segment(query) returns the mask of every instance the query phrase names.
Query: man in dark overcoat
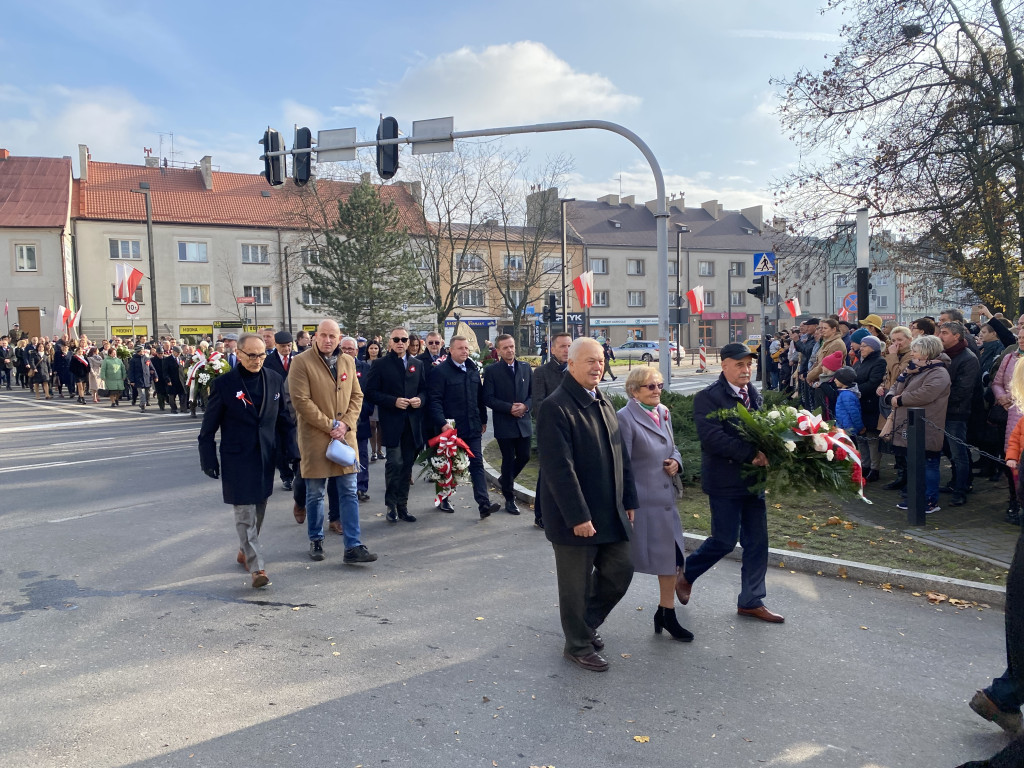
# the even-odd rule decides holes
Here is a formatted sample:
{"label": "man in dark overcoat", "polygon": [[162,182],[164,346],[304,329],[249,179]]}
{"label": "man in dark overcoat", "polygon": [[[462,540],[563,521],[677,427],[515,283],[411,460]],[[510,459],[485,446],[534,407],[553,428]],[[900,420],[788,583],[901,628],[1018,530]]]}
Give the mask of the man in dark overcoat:
{"label": "man in dark overcoat", "polygon": [[154,385],[154,389],[157,395],[158,405],[161,411],[165,409],[165,403],[169,401],[172,413],[177,414],[179,401],[184,409],[184,392],[180,379],[179,365],[175,355],[166,353],[161,347],[157,347],[152,361],[158,378]]}
{"label": "man in dark overcoat", "polygon": [[[469,343],[465,336],[457,335],[450,340],[448,357],[430,371],[427,378],[428,409],[432,434],[440,433],[449,419],[453,420],[459,437],[465,441],[473,455],[469,460],[469,471],[472,481],[474,499],[477,503],[481,520],[500,509],[500,505],[490,502],[486,477],[482,459],[481,437],[487,426],[487,409],[484,403],[482,384],[478,365],[470,358]],[[442,511],[451,513],[455,511],[447,498],[438,505]]]}
{"label": "man in dark overcoat", "polygon": [[768,458],[741,435],[735,425],[714,415],[720,410],[733,409],[741,403],[749,410],[760,410],[762,398],[750,380],[754,354],[744,343],[734,342],[723,346],[720,352],[723,369],[719,379],[697,394],[694,401],[694,416],[702,451],[701,489],[709,496],[712,526],[711,535],[685,561],[685,567],[677,573],[676,591],[682,605],[688,603],[693,582],[735,548],[738,540],[742,547],[741,588],[737,605],[739,614],[772,623],[782,623],[785,618],[768,610],[763,604],[768,558],[768,536],[764,493],[753,493],[748,489],[755,481],[744,473],[750,467],[768,467]]}
{"label": "man in dark overcoat", "polygon": [[[292,345],[293,337],[289,331],[277,331],[271,338],[274,349],[267,345],[267,357],[264,365],[267,370],[274,371],[286,381],[291,362],[296,353],[292,352]],[[282,452],[280,445],[276,464],[284,490],[292,490],[295,477],[295,472],[292,463]],[[262,336],[266,345],[267,333]]]}
{"label": "man in dark overcoat", "polygon": [[146,407],[149,403],[149,388],[159,379],[159,374],[155,369],[150,359],[145,352],[145,348],[141,345],[137,345],[134,349],[135,353],[128,362],[128,378],[133,388],[132,397],[132,404],[135,405],[137,400],[141,411],[145,412]]}
{"label": "man in dark overcoat", "polygon": [[408,513],[408,496],[416,455],[422,443],[422,417],[426,395],[426,380],[423,361],[407,353],[409,337],[409,331],[401,326],[390,330],[388,354],[372,363],[366,386],[366,395],[378,408],[379,428],[386,451],[385,478],[386,487],[385,500],[388,522],[416,522],[416,517]]}
{"label": "man in dark overcoat", "polygon": [[[294,421],[285,405],[284,381],[277,373],[263,369],[265,345],[255,334],[243,334],[237,349],[240,365],[214,380],[198,438],[201,468],[209,477],[221,479],[224,503],[233,504],[236,529],[240,542],[239,561],[252,575],[252,587],[259,588],[269,585],[259,534],[263,522],[267,501],[273,490],[276,448],[279,440],[286,443],[292,456],[297,459]],[[219,428],[221,435],[220,458],[218,463],[215,435]]]}
{"label": "man in dark overcoat", "polygon": [[499,482],[505,501],[505,509],[509,514],[520,515],[514,494],[514,481],[530,459],[532,429],[530,412],[532,405],[531,393],[532,373],[529,364],[516,359],[516,347],[514,337],[505,333],[495,339],[495,347],[499,355],[498,359],[484,369],[484,399],[486,406],[492,410],[494,435],[500,449],[502,458]]}
{"label": "man in dark overcoat", "polygon": [[538,456],[543,469],[538,486],[546,536],[554,548],[561,620],[565,637],[564,656],[589,671],[605,671],[609,665],[599,652],[605,645],[596,631],[628,589],[633,573],[630,543],[632,517],[638,502],[629,457],[619,429],[615,408],[596,389],[604,370],[604,355],[600,344],[594,339],[583,337],[576,339],[569,349],[568,374],[558,389],[546,399],[538,419]]}
{"label": "man in dark overcoat", "polygon": [[[552,338],[550,344],[550,359],[533,370],[531,386],[531,404],[535,420],[538,419],[544,400],[560,386],[566,374],[568,358],[568,352],[573,339],[569,332],[558,332]],[[535,500],[534,507],[535,525],[543,530],[544,525],[539,500]],[[539,474],[543,469],[538,469]]]}

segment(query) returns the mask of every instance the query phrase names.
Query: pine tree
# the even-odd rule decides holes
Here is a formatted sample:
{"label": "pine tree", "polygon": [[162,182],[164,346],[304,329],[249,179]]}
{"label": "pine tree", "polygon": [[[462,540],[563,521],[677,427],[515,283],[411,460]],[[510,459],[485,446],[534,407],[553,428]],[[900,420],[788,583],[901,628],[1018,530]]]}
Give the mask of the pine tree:
{"label": "pine tree", "polygon": [[303,290],[319,299],[319,304],[302,303],[304,307],[322,310],[336,318],[343,330],[350,335],[388,332],[393,326],[404,322],[407,315],[403,305],[423,302],[423,282],[410,251],[407,231],[401,225],[397,208],[390,202],[381,199],[378,188],[366,181],[356,186],[347,199],[338,202],[338,217],[332,229],[324,234],[325,249],[320,252],[317,262],[307,265]]}

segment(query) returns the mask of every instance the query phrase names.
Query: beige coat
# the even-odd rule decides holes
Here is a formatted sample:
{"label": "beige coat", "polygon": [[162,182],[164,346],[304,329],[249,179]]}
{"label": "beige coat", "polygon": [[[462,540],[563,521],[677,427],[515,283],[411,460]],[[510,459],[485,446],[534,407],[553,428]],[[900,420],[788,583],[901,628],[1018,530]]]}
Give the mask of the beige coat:
{"label": "beige coat", "polygon": [[300,471],[303,478],[325,478],[358,472],[358,466],[343,467],[326,458],[326,451],[331,439],[330,435],[335,419],[349,427],[344,438],[347,444],[358,452],[356,438],[357,422],[363,399],[363,394],[357,378],[353,359],[349,355],[339,354],[336,380],[332,379],[329,367],[315,348],[311,348],[304,353],[295,356],[290,364],[287,381],[297,423],[297,437],[301,460]]}
{"label": "beige coat", "polygon": [[837,335],[828,341],[822,341],[817,354],[813,361],[813,365],[807,374],[806,379],[809,384],[818,381],[823,369],[822,364],[823,360],[829,355],[837,351],[843,354],[845,366],[847,351],[846,346],[841,336]]}

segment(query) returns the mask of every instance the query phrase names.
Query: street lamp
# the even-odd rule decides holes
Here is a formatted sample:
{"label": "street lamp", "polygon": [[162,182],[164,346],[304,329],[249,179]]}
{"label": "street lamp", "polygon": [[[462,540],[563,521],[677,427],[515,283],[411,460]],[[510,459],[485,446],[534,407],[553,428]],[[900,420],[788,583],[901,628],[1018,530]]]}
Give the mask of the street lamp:
{"label": "street lamp", "polygon": [[159,328],[157,316],[157,302],[155,282],[154,247],[151,196],[151,190],[148,182],[139,182],[139,189],[132,189],[131,192],[144,195],[145,205],[147,232],[149,266],[150,272],[151,314],[153,326],[152,333],[155,339],[159,340]]}
{"label": "street lamp", "polygon": [[574,202],[576,198],[564,198],[560,200],[561,226],[561,289],[562,311],[563,319],[562,328],[563,332],[568,331],[568,311],[567,292],[566,271],[567,249],[567,233],[566,204],[570,202]]}

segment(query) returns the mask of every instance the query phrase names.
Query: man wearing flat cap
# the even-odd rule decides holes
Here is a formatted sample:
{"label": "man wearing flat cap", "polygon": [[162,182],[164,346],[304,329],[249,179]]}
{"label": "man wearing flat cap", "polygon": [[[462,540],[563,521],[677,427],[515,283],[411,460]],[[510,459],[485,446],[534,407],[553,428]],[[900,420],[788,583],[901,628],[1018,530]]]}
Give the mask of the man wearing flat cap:
{"label": "man wearing flat cap", "polygon": [[[292,359],[295,354],[292,350],[292,335],[287,331],[279,331],[271,335],[260,333],[265,340],[269,337],[272,343],[267,345],[267,356],[264,367],[269,370],[273,370],[284,379],[287,393],[287,378]],[[276,459],[276,464],[284,490],[292,490],[294,479],[294,471],[291,460],[281,452]],[[274,351],[270,351],[272,346]]]}
{"label": "man wearing flat cap", "polygon": [[237,350],[237,346],[239,338],[237,334],[229,333],[224,336],[224,346],[223,355],[231,367],[236,368],[238,361]]}
{"label": "man wearing flat cap", "polygon": [[688,604],[693,583],[741,542],[742,548],[741,589],[737,602],[738,614],[772,623],[782,623],[785,619],[763,605],[768,558],[768,541],[766,507],[763,493],[753,493],[748,489],[753,480],[744,472],[751,467],[768,467],[768,458],[740,434],[734,419],[722,420],[714,416],[716,412],[742,404],[749,410],[759,410],[762,403],[760,394],[751,382],[752,353],[744,343],[730,343],[721,348],[722,372],[719,379],[697,394],[694,401],[694,415],[702,452],[702,489],[709,497],[712,522],[712,533],[700,547],[686,558],[684,567],[677,571],[676,593],[682,604]]}

